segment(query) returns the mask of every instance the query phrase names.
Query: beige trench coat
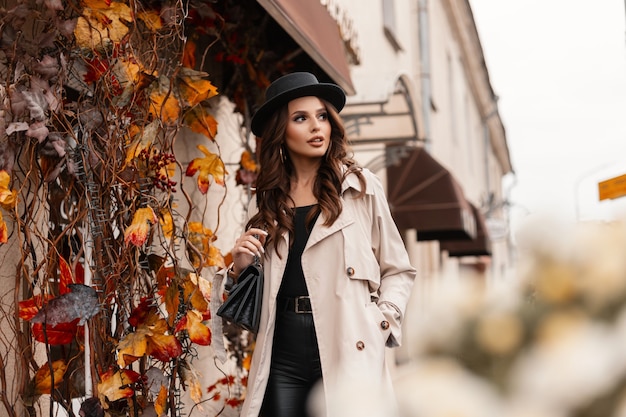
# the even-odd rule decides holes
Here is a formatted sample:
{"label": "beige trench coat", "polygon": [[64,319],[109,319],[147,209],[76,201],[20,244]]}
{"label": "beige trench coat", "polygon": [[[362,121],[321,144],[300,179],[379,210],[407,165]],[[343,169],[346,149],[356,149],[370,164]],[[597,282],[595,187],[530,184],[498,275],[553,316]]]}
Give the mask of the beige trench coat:
{"label": "beige trench coat", "polygon": [[[343,211],[331,227],[323,226],[324,218],[320,215],[312,231],[302,256],[302,266],[310,297],[319,348],[323,380],[323,390],[327,417],[339,417],[340,410],[336,406],[344,398],[333,398],[333,394],[346,393],[341,384],[363,385],[364,380],[389,402],[391,410],[394,406],[393,390],[385,361],[385,347],[399,346],[401,342],[401,323],[416,273],[410,262],[403,242],[390,213],[380,180],[365,168],[363,173],[367,182],[366,195],[362,198],[357,198],[361,187],[355,174],[347,176],[342,188]],[[287,260],[288,244],[287,237],[283,236],[279,248],[282,254],[282,259],[272,250],[264,260],[265,280],[261,321],[249,375],[247,392],[241,417],[258,417],[262,405],[269,374],[276,313],[276,299]]]}

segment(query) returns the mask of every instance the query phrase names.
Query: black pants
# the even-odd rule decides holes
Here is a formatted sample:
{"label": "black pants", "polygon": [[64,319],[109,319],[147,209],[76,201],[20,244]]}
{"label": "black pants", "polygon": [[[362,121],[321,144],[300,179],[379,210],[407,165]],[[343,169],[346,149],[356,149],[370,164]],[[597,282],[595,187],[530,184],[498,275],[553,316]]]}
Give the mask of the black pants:
{"label": "black pants", "polygon": [[310,391],[320,380],[322,375],[317,340],[314,327],[312,314],[298,314],[294,312],[278,312],[274,338],[270,373],[261,413],[261,417],[307,417],[306,404]]}

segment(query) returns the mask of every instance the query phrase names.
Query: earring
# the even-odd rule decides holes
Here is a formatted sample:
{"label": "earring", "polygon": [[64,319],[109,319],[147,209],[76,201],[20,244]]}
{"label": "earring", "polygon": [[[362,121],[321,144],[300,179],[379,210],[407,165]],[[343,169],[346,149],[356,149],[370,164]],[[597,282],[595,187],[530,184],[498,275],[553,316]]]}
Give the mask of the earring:
{"label": "earring", "polygon": [[281,162],[284,164],[286,160],[285,156],[283,152],[283,148],[282,145],[279,149],[279,153]]}

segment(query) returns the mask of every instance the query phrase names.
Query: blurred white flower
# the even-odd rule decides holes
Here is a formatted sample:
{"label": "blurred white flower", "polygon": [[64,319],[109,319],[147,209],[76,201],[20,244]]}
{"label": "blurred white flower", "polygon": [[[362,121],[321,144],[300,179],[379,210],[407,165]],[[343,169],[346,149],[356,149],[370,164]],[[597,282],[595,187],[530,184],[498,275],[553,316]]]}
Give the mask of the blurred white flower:
{"label": "blurred white flower", "polygon": [[607,325],[592,322],[588,320],[569,320],[565,317],[555,318],[555,322],[546,325],[554,327],[546,332],[545,340],[532,346],[530,350],[518,359],[511,372],[511,387],[513,399],[523,403],[534,403],[545,409],[571,410],[584,405],[593,398],[604,393],[620,379],[621,369],[615,366],[623,351],[617,343],[615,336]]}
{"label": "blurred white flower", "polygon": [[440,359],[430,359],[416,362],[409,366],[405,367],[395,380],[396,393],[400,407],[400,417],[501,417],[503,412],[501,400],[493,388],[487,382],[464,369],[452,360]]}

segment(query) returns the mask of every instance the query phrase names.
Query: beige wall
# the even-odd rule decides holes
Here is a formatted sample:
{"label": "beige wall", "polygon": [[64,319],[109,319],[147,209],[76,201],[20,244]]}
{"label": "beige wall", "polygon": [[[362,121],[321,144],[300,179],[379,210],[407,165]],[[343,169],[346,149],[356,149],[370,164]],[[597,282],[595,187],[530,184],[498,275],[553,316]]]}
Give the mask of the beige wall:
{"label": "beige wall", "polygon": [[[499,201],[503,201],[502,178],[507,168],[497,156],[493,146],[493,140],[506,141],[497,113],[487,116],[496,110],[486,68],[479,65],[483,61],[482,52],[476,33],[472,31],[473,19],[466,0],[429,0],[427,4],[429,28],[430,85],[433,108],[426,117],[430,117],[430,137],[429,150],[438,161],[451,172],[461,185],[468,200],[479,208],[486,202],[490,193]],[[335,0],[353,21],[357,32],[362,59],[360,65],[350,67],[356,94],[348,99],[349,104],[386,101],[396,81],[403,75],[408,82],[420,136],[424,135],[425,116],[422,111],[422,63],[420,59],[418,0],[395,0],[396,35],[402,49],[397,51],[383,34],[382,0]],[[508,240],[502,239],[492,242],[493,254],[485,269],[476,267],[476,259],[447,257],[445,253],[440,254],[436,241],[419,243],[410,237],[406,237],[407,247],[423,279],[438,279],[442,276],[472,278],[478,275],[487,285],[494,280],[501,280],[510,263]],[[378,159],[383,146],[368,145],[355,147],[357,160],[365,165]],[[384,180],[385,172],[377,165],[376,173]],[[496,214],[506,219],[506,213],[500,209]],[[391,132],[395,127],[391,122],[386,128]]]}

